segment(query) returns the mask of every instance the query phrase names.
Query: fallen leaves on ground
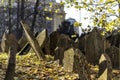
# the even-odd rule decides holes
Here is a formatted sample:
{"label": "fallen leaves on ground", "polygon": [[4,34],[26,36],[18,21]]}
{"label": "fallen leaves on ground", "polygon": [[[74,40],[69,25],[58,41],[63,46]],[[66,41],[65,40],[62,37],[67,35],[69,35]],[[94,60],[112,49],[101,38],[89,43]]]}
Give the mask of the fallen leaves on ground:
{"label": "fallen leaves on ground", "polygon": [[[39,61],[37,57],[36,57],[34,53],[29,53],[25,55],[17,55],[16,58],[16,70],[15,74],[16,72],[14,79],[17,80],[76,80],[78,79],[78,75],[74,73],[70,72],[66,72],[62,66],[58,65],[58,62],[57,61],[53,61],[53,57],[49,55],[45,56],[47,57],[47,61]],[[3,80],[7,66],[8,57],[6,53],[2,54],[0,54],[0,80]]]}
{"label": "fallen leaves on ground", "polygon": [[[39,61],[35,54],[33,53],[29,53],[25,55],[17,55],[16,58],[16,70],[14,79],[17,80],[78,80],[78,75],[74,73],[70,72],[66,72],[62,66],[58,65],[58,61],[53,61],[53,57],[49,55],[46,55],[47,61]],[[0,80],[4,80],[5,72],[7,67],[8,55],[5,53],[1,53],[0,56]],[[99,66],[97,65],[94,66],[89,64],[89,65],[91,72],[90,71],[91,75],[91,79],[93,80],[97,80],[97,75],[99,70]],[[113,70],[113,80],[120,80],[120,70]]]}

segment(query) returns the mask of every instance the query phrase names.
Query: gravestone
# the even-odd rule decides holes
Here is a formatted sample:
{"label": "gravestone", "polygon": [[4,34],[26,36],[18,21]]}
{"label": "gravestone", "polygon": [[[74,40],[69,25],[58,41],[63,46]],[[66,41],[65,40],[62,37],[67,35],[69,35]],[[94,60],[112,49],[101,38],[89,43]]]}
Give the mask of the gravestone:
{"label": "gravestone", "polygon": [[86,40],[85,43],[85,54],[87,61],[91,63],[91,64],[95,64],[94,65],[99,63],[99,58],[102,52],[103,54],[104,50],[104,39],[102,35],[101,35],[99,31],[96,27],[91,31],[93,32],[90,32],[86,39],[84,40]]}
{"label": "gravestone", "polygon": [[86,45],[86,40],[88,36],[89,35],[85,35],[84,37],[79,38],[77,44],[78,42],[78,47],[82,52],[82,53],[86,54],[85,53],[86,49],[85,51],[86,47],[85,49]]}
{"label": "gravestone", "polygon": [[88,66],[88,64],[85,58],[85,57],[82,52],[78,49],[69,48],[69,49],[64,51],[63,66],[66,71],[78,73],[79,77],[79,80],[90,80],[90,70]]}
{"label": "gravestone", "polygon": [[20,45],[20,49],[21,47],[22,49],[27,42],[27,40],[25,36],[25,35],[23,35],[18,42],[18,44]]}
{"label": "gravestone", "polygon": [[[38,43],[42,50],[44,54],[50,54],[49,44],[49,40],[47,30],[45,29],[41,31],[36,38],[36,39],[38,42]],[[32,47],[29,52],[33,52]]]}
{"label": "gravestone", "polygon": [[90,73],[90,68],[88,67],[88,63],[85,57],[82,52],[78,49],[74,49],[74,54],[75,52],[74,59],[73,70],[76,74],[77,72],[79,76],[79,80],[91,80]]}
{"label": "gravestone", "polygon": [[21,24],[25,32],[26,37],[32,48],[36,54],[39,59],[40,60],[46,59],[45,58],[45,56],[42,51],[37,40],[36,40],[34,36],[30,30],[30,29],[27,24],[26,24],[21,21]]}
{"label": "gravestone", "polygon": [[63,47],[64,49],[65,50],[69,48],[74,46],[74,41],[71,39],[70,39],[68,35],[63,34],[62,33],[59,37],[57,44],[57,47]]}
{"label": "gravestone", "polygon": [[106,38],[107,39],[108,39],[111,44],[111,46],[115,46],[119,48],[120,42],[120,32],[116,31],[113,31],[111,35]]}
{"label": "gravestone", "polygon": [[119,69],[120,65],[119,66],[120,59],[120,55],[119,57],[120,51],[119,53],[119,48],[115,47],[116,46],[112,46],[106,49],[106,53],[108,54],[110,58],[112,63],[112,67],[115,69]]}
{"label": "gravestone", "polygon": [[39,33],[36,39],[38,41],[39,45],[45,54],[50,54],[50,50],[49,45],[50,43],[47,31],[47,29],[44,29],[41,33],[40,31],[40,35]]}
{"label": "gravestone", "polygon": [[71,47],[73,47],[74,41],[70,39],[68,35],[62,34],[61,34],[57,42],[57,43],[56,47],[57,46],[55,49],[54,57],[55,55],[54,59],[55,57],[55,61],[56,59],[60,59],[60,63],[62,66],[62,63],[63,65],[62,60],[64,56],[64,51],[70,48]]}
{"label": "gravestone", "polygon": [[50,36],[50,52],[53,56],[54,54],[54,49],[55,49],[57,45],[57,41],[58,41],[60,35],[58,31],[55,31],[51,33]]}
{"label": "gravestone", "polygon": [[106,54],[101,54],[101,56],[99,60],[99,69],[98,76],[98,80],[112,80],[112,66],[111,61],[108,55]]}
{"label": "gravestone", "polygon": [[15,36],[16,35],[4,33],[2,38],[1,45],[2,52],[7,52],[8,54],[10,46],[13,45],[14,45],[14,47],[18,52],[20,48],[19,47],[18,41],[17,40]]}
{"label": "gravestone", "polygon": [[64,52],[64,48],[62,47],[56,47],[55,51],[54,60],[59,60],[59,64],[62,65],[63,65]]}

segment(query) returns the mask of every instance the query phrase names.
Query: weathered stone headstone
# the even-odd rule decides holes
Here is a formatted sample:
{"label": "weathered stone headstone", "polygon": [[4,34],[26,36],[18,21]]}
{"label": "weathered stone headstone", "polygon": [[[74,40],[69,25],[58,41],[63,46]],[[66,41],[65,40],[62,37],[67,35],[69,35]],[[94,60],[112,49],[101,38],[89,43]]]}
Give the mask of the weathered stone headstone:
{"label": "weathered stone headstone", "polygon": [[15,47],[18,52],[19,50],[19,46],[18,42],[16,38],[13,34],[8,34],[4,33],[3,36],[1,43],[1,46],[2,52],[7,52],[8,54],[9,50],[9,47],[12,45],[14,45],[14,49]]}
{"label": "weathered stone headstone", "polygon": [[60,35],[58,31],[55,31],[51,33],[50,36],[50,53],[54,55],[54,49],[55,49],[57,45],[57,41],[58,41]]}
{"label": "weathered stone headstone", "polygon": [[21,23],[21,24],[25,32],[26,37],[32,48],[35,52],[37,56],[40,60],[43,59],[45,59],[45,57],[39,45],[39,44],[30,30],[30,29],[27,24],[26,24],[22,22]]}
{"label": "weathered stone headstone", "polygon": [[120,55],[119,50],[119,48],[115,47],[116,46],[111,46],[111,47],[106,49],[106,53],[108,54],[110,58],[112,63],[112,67],[116,69],[119,69],[120,65],[119,67],[120,58],[119,53]]}
{"label": "weathered stone headstone", "polygon": [[71,39],[70,39],[68,35],[62,34],[61,34],[59,38],[57,43],[57,47],[63,47],[64,49],[65,50],[71,47],[73,47],[74,43],[75,42]]}
{"label": "weathered stone headstone", "polygon": [[64,52],[63,63],[63,67],[64,67],[66,71],[72,72],[73,70],[74,58],[75,53],[74,52],[73,48],[71,48],[65,51]]}
{"label": "weathered stone headstone", "polygon": [[27,40],[25,36],[26,35],[23,35],[18,42],[20,47],[20,52],[19,50],[18,54],[21,55],[28,53],[29,49],[30,49],[30,45]]}
{"label": "weathered stone headstone", "polygon": [[2,38],[1,45],[2,52],[8,52],[8,48],[9,50],[8,46],[9,47],[7,40],[7,35],[8,34],[4,33]]}
{"label": "weathered stone headstone", "polygon": [[63,64],[63,68],[64,67],[66,71],[78,73],[79,77],[79,80],[90,80],[90,70],[88,66],[88,64],[86,60],[84,55],[83,55],[79,49],[76,49],[70,48],[64,52]]}
{"label": "weathered stone headstone", "polygon": [[20,48],[23,48],[26,43],[27,43],[27,39],[26,39],[25,35],[23,35],[18,42],[20,46]]}
{"label": "weathered stone headstone", "polygon": [[114,46],[115,46],[119,48],[120,42],[120,32],[116,31],[112,31],[114,32],[109,36],[107,38],[113,47]]}
{"label": "weathered stone headstone", "polygon": [[64,48],[62,47],[56,47],[55,52],[54,60],[59,60],[59,64],[62,65],[63,65],[64,52]]}
{"label": "weathered stone headstone", "polygon": [[41,48],[45,54],[50,54],[50,50],[49,46],[50,42],[48,36],[47,29],[45,29],[39,34],[38,35],[36,39],[38,42]]}
{"label": "weathered stone headstone", "polygon": [[83,36],[85,37],[79,38],[77,44],[78,42],[78,47],[82,52],[83,53],[85,54],[86,49],[85,51],[86,47],[85,49],[86,44],[86,40],[88,36],[88,35]]}
{"label": "weathered stone headstone", "polygon": [[[49,44],[49,40],[47,30],[45,29],[41,32],[40,32],[36,38],[36,40],[37,40],[39,45],[44,53],[45,54],[50,54]],[[33,52],[33,50],[30,50],[30,52]]]}
{"label": "weathered stone headstone", "polygon": [[86,39],[85,44],[85,54],[87,61],[93,64],[94,64],[94,65],[99,63],[99,61],[98,61],[101,54],[102,53],[104,52],[104,39],[97,28],[94,28],[92,32],[91,31]]}
{"label": "weathered stone headstone", "polygon": [[74,56],[74,60],[73,71],[77,73],[78,73],[79,77],[79,80],[91,80],[90,75],[90,68],[88,67],[88,63],[85,57],[82,52],[78,49],[75,49],[74,51],[75,55]]}
{"label": "weathered stone headstone", "polygon": [[62,65],[62,60],[61,59],[63,59],[64,55],[64,51],[70,48],[71,47],[73,47],[74,41],[69,38],[70,37],[64,34],[61,34],[58,40],[56,49],[55,50],[55,61],[56,59],[60,59],[60,65],[61,63]]}
{"label": "weathered stone headstone", "polygon": [[98,80],[112,80],[112,66],[111,61],[108,55],[106,54],[102,54],[99,60],[99,67]]}

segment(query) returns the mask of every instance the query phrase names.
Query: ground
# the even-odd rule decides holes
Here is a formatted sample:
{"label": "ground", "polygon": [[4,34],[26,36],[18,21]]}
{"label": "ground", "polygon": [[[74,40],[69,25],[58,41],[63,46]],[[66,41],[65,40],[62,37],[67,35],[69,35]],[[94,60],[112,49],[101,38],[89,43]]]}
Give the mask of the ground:
{"label": "ground", "polygon": [[[53,57],[48,55],[45,57],[47,57],[47,61],[39,61],[34,53],[29,53],[26,55],[17,55],[16,60],[16,70],[14,79],[17,80],[78,80],[78,75],[72,72],[65,71],[63,67],[59,65],[58,66],[58,61],[53,61]],[[5,53],[1,53],[0,56],[0,80],[3,80],[5,75],[5,72],[7,67],[8,55]],[[95,66],[89,65],[91,70],[91,76],[92,80],[97,80],[97,74],[99,69],[97,65]],[[120,80],[120,71],[118,70],[113,70],[113,80]]]}

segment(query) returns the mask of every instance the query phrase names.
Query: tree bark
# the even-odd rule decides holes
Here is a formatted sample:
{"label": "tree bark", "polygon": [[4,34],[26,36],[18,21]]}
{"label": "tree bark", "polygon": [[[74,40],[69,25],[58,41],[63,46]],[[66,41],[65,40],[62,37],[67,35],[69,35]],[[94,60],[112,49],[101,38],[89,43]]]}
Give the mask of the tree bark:
{"label": "tree bark", "polygon": [[[21,14],[21,20],[24,21],[25,8],[25,0],[21,0],[21,11],[20,16]],[[20,39],[22,37],[23,31],[22,26],[19,27],[18,35],[19,35],[18,39]],[[19,15],[18,16],[19,18]]]}
{"label": "tree bark", "polygon": [[34,32],[34,28],[36,20],[36,19],[38,12],[39,0],[37,0],[34,8],[34,15],[32,23],[31,30],[32,31]]}
{"label": "tree bark", "polygon": [[11,6],[11,0],[8,1],[9,7],[9,33],[11,33],[11,27],[12,29],[11,20],[11,15],[12,17],[11,12],[11,8],[12,4]]}
{"label": "tree bark", "polygon": [[14,80],[15,71],[16,61],[16,54],[17,50],[15,50],[14,45],[12,45],[9,50],[9,55],[8,66],[6,72],[6,74],[4,80]]}
{"label": "tree bark", "polygon": [[22,31],[19,31],[20,24],[19,26],[20,20],[20,16],[19,18],[20,14],[20,0],[17,0],[17,29],[16,27],[17,34],[16,38],[19,40],[21,36],[19,36],[23,34],[19,33]]}

